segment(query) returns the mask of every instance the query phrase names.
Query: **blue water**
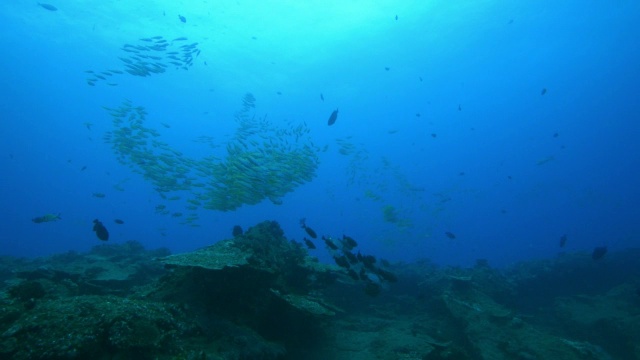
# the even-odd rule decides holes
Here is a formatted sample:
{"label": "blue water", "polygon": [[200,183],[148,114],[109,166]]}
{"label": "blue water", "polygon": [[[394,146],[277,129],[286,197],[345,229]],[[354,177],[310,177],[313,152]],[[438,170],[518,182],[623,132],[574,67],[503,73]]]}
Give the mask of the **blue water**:
{"label": "blue water", "polygon": [[[300,217],[320,235],[355,237],[361,251],[394,260],[430,259],[438,264],[471,265],[480,257],[497,266],[527,259],[554,257],[560,252],[589,252],[596,246],[606,246],[612,251],[638,246],[640,189],[640,90],[639,2],[630,0],[610,2],[557,1],[375,1],[279,1],[127,2],[58,0],[53,12],[29,1],[1,3],[0,142],[0,255],[39,256],[72,250],[83,251],[101,242],[92,231],[92,219],[100,219],[110,231],[110,242],[140,241],[147,247],[167,247],[176,252],[189,251],[231,236],[234,224],[246,228],[264,220],[278,220],[288,238],[300,241],[306,234],[299,224]],[[164,195],[182,197],[174,202],[161,197],[150,180],[120,162],[104,135],[114,130],[113,117],[102,107],[117,108],[127,99],[146,110],[145,126],[159,131],[159,139],[195,161],[215,153],[224,160],[225,147],[238,127],[234,118],[247,92],[256,97],[254,115],[283,130],[306,123],[319,163],[312,180],[294,188],[274,204],[269,199],[229,211],[198,209],[194,226],[184,223],[186,200],[194,189]],[[121,73],[89,86],[87,70],[123,69],[124,44],[144,44],[138,39],[158,36],[170,40],[184,36],[201,51],[186,69],[168,67],[165,72],[144,77]],[[60,213],[59,222],[33,223],[33,217]],[[161,215],[155,210],[160,203],[184,216]],[[211,136],[218,149],[192,141],[200,136]],[[328,254],[317,239],[314,253],[325,260]],[[327,126],[329,116],[338,107],[339,115],[335,125]],[[337,139],[354,151],[341,155]],[[384,219],[384,208],[394,210],[395,219]],[[558,241],[566,233],[568,243],[561,249]],[[274,176],[264,181],[288,181]],[[276,141],[293,140],[281,134]]]}

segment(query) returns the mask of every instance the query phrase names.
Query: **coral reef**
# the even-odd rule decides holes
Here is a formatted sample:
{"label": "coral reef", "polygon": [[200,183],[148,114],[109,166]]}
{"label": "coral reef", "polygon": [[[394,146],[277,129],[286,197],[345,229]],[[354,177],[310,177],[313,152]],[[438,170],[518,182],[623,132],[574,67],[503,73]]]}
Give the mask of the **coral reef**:
{"label": "coral reef", "polygon": [[523,263],[497,270],[481,259],[473,268],[438,267],[426,261],[385,265],[399,280],[380,287],[378,297],[371,297],[339,267],[318,262],[300,244],[286,239],[277,222],[265,221],[231,238],[190,253],[171,255],[165,250],[146,251],[139,243],[103,244],[84,254],[72,252],[39,259],[0,258],[0,358],[23,359],[329,359],[417,359],[424,360],[479,359],[527,359],[596,360],[640,358],[640,287],[637,282],[639,249],[609,253],[604,261],[594,262],[588,254],[565,254],[557,258]]}

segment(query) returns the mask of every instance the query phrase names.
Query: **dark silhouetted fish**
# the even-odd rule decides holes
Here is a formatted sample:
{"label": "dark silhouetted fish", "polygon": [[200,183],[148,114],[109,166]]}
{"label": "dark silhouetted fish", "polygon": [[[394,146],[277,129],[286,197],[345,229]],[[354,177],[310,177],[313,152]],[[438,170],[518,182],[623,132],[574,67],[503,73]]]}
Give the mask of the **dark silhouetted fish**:
{"label": "dark silhouetted fish", "polygon": [[304,227],[303,227],[307,234],[312,238],[317,238],[317,235],[315,231],[309,227],[305,225]]}
{"label": "dark silhouetted fish", "polygon": [[321,100],[324,102],[324,97],[322,93],[320,95]]}
{"label": "dark silhouetted fish", "polygon": [[124,221],[120,219],[116,219],[113,221],[117,224],[124,224]]}
{"label": "dark silhouetted fish", "polygon": [[303,240],[306,245],[309,249],[316,249],[316,247],[314,243],[305,237]]}
{"label": "dark silhouetted fish", "polygon": [[352,253],[353,252],[347,251],[345,249],[344,254],[347,258],[351,264],[357,264],[359,260],[358,260],[357,256]]}
{"label": "dark silhouetted fish", "polygon": [[364,268],[361,268],[359,274],[360,279],[364,281],[368,281],[370,280]]}
{"label": "dark silhouetted fish", "polygon": [[604,257],[608,250],[606,246],[601,246],[603,247],[595,247],[592,253],[592,259],[595,260],[599,260],[603,258]]}
{"label": "dark silhouetted fish", "polygon": [[358,259],[362,262],[365,267],[371,270],[375,269],[373,265],[376,263],[376,259],[374,256],[370,255],[360,255],[360,253],[358,253]]}
{"label": "dark silhouetted fish", "polygon": [[93,230],[98,238],[103,241],[107,241],[109,238],[109,233],[105,226],[97,219],[94,219],[93,224],[94,222]]}
{"label": "dark silhouetted fish", "polygon": [[567,235],[565,234],[561,236],[559,243],[559,245],[561,248],[565,246],[567,239]]}
{"label": "dark silhouetted fish", "polygon": [[344,255],[342,256],[334,256],[334,259],[337,265],[339,266],[347,269],[351,267],[350,266],[349,263],[347,259]]}
{"label": "dark silhouetted fish", "polygon": [[181,22],[186,23],[186,18],[184,16],[180,15],[178,16]]}
{"label": "dark silhouetted fish", "polygon": [[342,242],[344,246],[347,250],[351,250],[354,248],[358,245],[356,241],[352,238],[348,236],[344,235],[343,236],[343,240]]}
{"label": "dark silhouetted fish", "polygon": [[232,230],[232,235],[235,237],[243,235],[243,230],[239,225],[235,225]]}
{"label": "dark silhouetted fish", "polygon": [[383,269],[377,268],[379,269],[376,269],[375,273],[380,276],[383,280],[388,281],[393,283],[397,282],[398,279],[396,275],[389,271]]}
{"label": "dark silhouetted fish", "polygon": [[38,217],[32,218],[32,222],[37,223],[51,222],[54,221],[61,220],[60,214],[46,214],[46,215]]}
{"label": "dark silhouetted fish", "polygon": [[38,5],[47,10],[52,11],[57,11],[58,9],[54,6],[50,4],[42,3],[38,3]]}
{"label": "dark silhouetted fish", "polygon": [[338,109],[337,109],[333,111],[328,120],[328,125],[330,126],[334,124],[336,122],[338,114]]}
{"label": "dark silhouetted fish", "polygon": [[306,225],[305,220],[304,218],[300,220],[301,227],[305,230],[305,231],[311,238],[316,239],[317,237],[317,233],[312,229]]}
{"label": "dark silhouetted fish", "polygon": [[445,235],[450,239],[454,239],[456,238],[455,234],[454,234],[451,232],[447,231],[446,233],[445,231]]}
{"label": "dark silhouetted fish", "polygon": [[369,296],[370,296],[374,297],[380,294],[381,290],[381,286],[378,284],[370,281],[365,285],[364,292]]}
{"label": "dark silhouetted fish", "polygon": [[545,95],[547,93],[547,89],[545,88],[544,87],[541,91],[541,95]]}
{"label": "dark silhouetted fish", "polygon": [[327,246],[328,247],[332,250],[336,250],[339,248],[331,241],[332,240],[323,236],[322,238]]}
{"label": "dark silhouetted fish", "polygon": [[353,270],[354,269],[349,269],[348,271],[348,275],[354,280],[359,280],[359,278],[358,273]]}

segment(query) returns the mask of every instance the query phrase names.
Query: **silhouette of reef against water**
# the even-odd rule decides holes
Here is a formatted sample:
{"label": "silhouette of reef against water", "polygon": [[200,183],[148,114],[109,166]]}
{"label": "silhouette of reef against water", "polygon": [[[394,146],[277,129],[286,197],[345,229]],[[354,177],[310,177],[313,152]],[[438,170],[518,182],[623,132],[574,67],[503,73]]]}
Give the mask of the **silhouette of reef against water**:
{"label": "silhouette of reef against water", "polygon": [[265,221],[232,238],[189,253],[171,255],[164,249],[149,251],[136,242],[97,245],[89,253],[69,253],[36,259],[0,258],[0,359],[75,359],[98,358],[139,359],[521,359],[640,359],[640,269],[638,249],[609,253],[605,258],[595,262],[589,253],[564,254],[555,259],[525,262],[503,269],[491,268],[485,260],[470,268],[438,267],[426,260],[387,266],[399,279],[394,283],[385,283],[377,298],[363,293],[362,286],[333,264],[324,264],[311,257],[303,245],[285,238],[277,222]]}

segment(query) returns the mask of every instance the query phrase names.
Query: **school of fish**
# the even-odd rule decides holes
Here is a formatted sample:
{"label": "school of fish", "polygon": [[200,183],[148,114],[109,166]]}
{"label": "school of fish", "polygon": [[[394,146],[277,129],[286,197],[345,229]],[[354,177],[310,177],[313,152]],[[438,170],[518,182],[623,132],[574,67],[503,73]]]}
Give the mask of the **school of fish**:
{"label": "school of fish", "polygon": [[141,38],[137,43],[131,44],[124,44],[120,49],[125,53],[118,58],[124,67],[117,69],[109,69],[101,71],[87,70],[84,72],[88,74],[86,81],[89,86],[95,86],[99,81],[104,81],[110,86],[116,86],[119,84],[114,81],[115,76],[126,74],[143,77],[163,73],[172,68],[184,70],[188,70],[193,64],[194,59],[200,55],[201,51],[198,47],[198,43],[185,43],[188,39],[185,37],[178,37],[171,40],[167,40],[162,36],[156,36],[148,38]]}
{"label": "school of fish", "polygon": [[183,218],[185,224],[195,224],[198,217],[196,210],[200,208],[223,211],[233,210],[243,205],[253,205],[267,199],[276,204],[280,204],[284,195],[314,178],[319,162],[317,154],[319,150],[308,135],[310,131],[305,123],[296,124],[290,123],[284,128],[275,126],[264,118],[254,117],[255,98],[250,93],[243,97],[243,108],[235,116],[237,128],[231,139],[218,145],[218,152],[201,159],[190,158],[166,143],[159,140],[160,133],[146,124],[147,113],[143,106],[135,106],[128,99],[116,108],[105,108],[112,118],[113,130],[105,135],[104,140],[110,144],[119,161],[151,182],[162,198],[169,201],[181,199],[189,213],[184,217],[182,212],[172,212],[166,204],[156,205],[157,213]]}

